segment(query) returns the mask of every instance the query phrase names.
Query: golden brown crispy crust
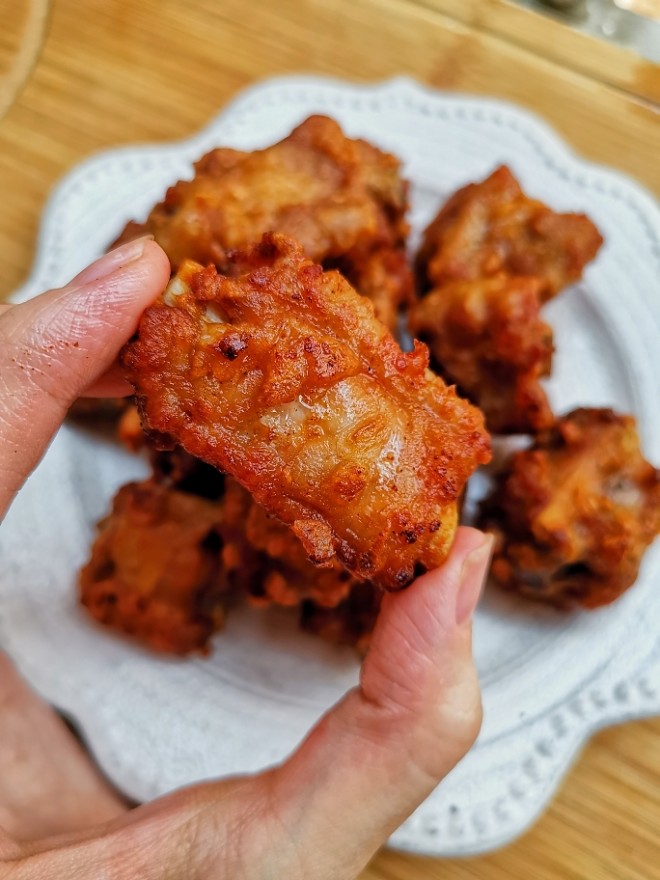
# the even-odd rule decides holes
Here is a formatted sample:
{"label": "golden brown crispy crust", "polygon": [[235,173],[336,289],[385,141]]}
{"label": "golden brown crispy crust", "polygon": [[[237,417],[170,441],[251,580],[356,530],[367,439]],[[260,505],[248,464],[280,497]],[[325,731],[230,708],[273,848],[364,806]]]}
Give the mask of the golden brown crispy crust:
{"label": "golden brown crispy crust", "polygon": [[[209,490],[208,472],[215,470],[179,449],[154,457],[155,471],[153,479],[123,486],[116,495],[111,512],[100,525],[91,558],[80,574],[80,601],[98,622],[132,637],[151,650],[178,655],[209,652],[211,637],[223,627],[227,609],[241,593],[257,607],[272,605],[300,608],[301,625],[329,640],[365,649],[380,601],[373,586],[359,582],[336,562],[323,569],[312,565],[292,531],[265,513],[239,484],[228,476],[212,504],[207,499],[215,493]],[[324,613],[335,606],[338,612],[330,617]]]}
{"label": "golden brown crispy crust", "polygon": [[219,505],[150,481],[131,483],[121,488],[115,497],[110,515],[101,523],[91,556],[80,575],[80,599],[91,615],[100,622],[135,638],[153,650],[182,655],[195,651],[207,654],[210,637],[224,625],[224,604],[234,588],[232,581],[240,572],[240,559],[228,566],[223,558],[223,511]]}
{"label": "golden brown crispy crust", "polygon": [[418,259],[418,269],[427,295],[410,310],[411,331],[429,344],[437,370],[484,410],[489,429],[497,433],[537,433],[551,426],[553,416],[540,380],[551,372],[552,331],[539,317],[540,304],[580,277],[587,262],[594,257],[603,240],[595,227],[584,215],[557,214],[544,205],[527,197],[507,167],[502,166],[482,183],[468,185],[452,196],[426,231]]}
{"label": "golden brown crispy crust", "polygon": [[496,433],[534,433],[552,426],[553,415],[539,379],[549,374],[553,348],[551,328],[539,318],[539,280],[528,277],[512,277],[501,274],[492,278],[449,283],[433,291],[414,306],[410,314],[410,328],[415,337],[428,344],[437,367],[446,380],[457,384],[459,390],[483,410],[490,430]]}
{"label": "golden brown crispy crust", "polygon": [[228,491],[243,491],[249,500],[249,509],[244,524],[247,543],[255,554],[257,574],[247,586],[248,600],[255,606],[274,604],[287,607],[296,607],[308,599],[324,608],[337,606],[347,597],[356,580],[335,558],[320,568],[310,562],[302,544],[292,531],[258,505],[236,482],[228,478]]}
{"label": "golden brown crispy crust", "polygon": [[241,586],[251,604],[262,607],[272,604],[293,607],[310,598],[323,607],[333,607],[345,599],[356,580],[336,560],[318,568],[310,562],[301,543],[289,528],[267,513],[239,483],[177,447],[171,452],[150,452],[155,480],[162,486],[218,501],[223,507],[222,526],[223,550],[229,567],[235,569],[240,559],[241,573]]}
{"label": "golden brown crispy crust", "polygon": [[427,229],[418,258],[418,267],[427,290],[457,280],[470,281],[505,273],[512,275],[537,277],[541,283],[540,293],[542,301],[548,300],[569,284],[579,280],[586,265],[596,256],[603,240],[595,225],[583,214],[557,214],[541,202],[527,197],[508,168],[502,165],[481,183],[471,184],[457,191],[448,201]]}
{"label": "golden brown crispy crust", "polygon": [[365,655],[369,647],[373,631],[379,614],[383,593],[368,582],[360,582],[353,585],[347,597],[337,607],[323,607],[313,601],[303,602],[300,613],[300,624],[303,629],[335,644],[344,644],[356,647],[359,653]]}
{"label": "golden brown crispy crust", "polygon": [[151,452],[155,478],[160,484],[220,502],[223,508],[222,535],[226,553],[232,552],[232,559],[241,559],[241,586],[251,604],[262,607],[272,604],[293,607],[310,598],[323,607],[334,607],[346,597],[356,580],[335,560],[319,568],[310,562],[301,543],[289,528],[265,511],[239,483],[177,447],[171,452]]}
{"label": "golden brown crispy crust", "polygon": [[501,585],[529,597],[567,606],[576,604],[591,608],[612,602],[634,583],[644,551],[660,530],[660,472],[646,461],[640,451],[634,419],[608,409],[578,409],[559,420],[553,429],[540,437],[531,449],[516,453],[483,511],[482,524],[497,535],[492,574]]}
{"label": "golden brown crispy crust", "polygon": [[456,502],[470,473],[491,456],[481,414],[427,369],[428,353],[422,344],[406,355],[374,315],[370,303],[355,293],[339,273],[326,272],[303,256],[300,246],[285,237],[269,235],[249,253],[235,256],[230,278],[192,264],[184,265],[162,299],[143,314],[137,337],[122,352],[126,375],[136,389],[145,427],[232,475],[253,494],[259,504],[291,527],[316,565],[339,559],[357,578],[372,579],[385,589],[402,588],[420,571],[440,565],[446,558],[456,527]]}
{"label": "golden brown crispy crust", "polygon": [[[300,240],[308,257],[332,267],[341,262],[350,280],[362,294],[373,297],[379,318],[393,327],[398,309],[412,294],[412,274],[405,260],[407,184],[401,177],[399,160],[366,142],[347,138],[337,123],[327,117],[313,116],[304,121],[284,140],[264,150],[247,153],[218,148],[205,156],[195,165],[195,175],[192,181],[180,181],[168,190],[164,201],[153,208],[145,224],[129,223],[116,245],[149,231],[170,257],[175,272],[185,259],[214,265],[223,273],[230,267],[229,252],[252,245],[266,232],[281,232]],[[373,286],[374,275],[387,275],[388,285]],[[393,262],[398,261],[396,272],[391,272]]]}

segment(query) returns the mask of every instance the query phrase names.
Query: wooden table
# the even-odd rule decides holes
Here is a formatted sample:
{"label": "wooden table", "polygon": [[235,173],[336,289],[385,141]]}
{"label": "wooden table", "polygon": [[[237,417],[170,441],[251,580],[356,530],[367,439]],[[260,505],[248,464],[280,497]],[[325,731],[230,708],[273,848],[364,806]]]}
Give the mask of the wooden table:
{"label": "wooden table", "polygon": [[[500,0],[233,0],[0,0],[4,31],[0,36],[0,113],[7,111],[0,125],[0,190],[4,196],[0,221],[0,299],[20,283],[32,262],[41,209],[51,185],[71,166],[94,151],[123,143],[180,138],[198,129],[237,91],[257,79],[281,73],[311,71],[364,82],[406,72],[431,85],[508,98],[543,114],[584,156],[624,169],[660,195],[660,69],[612,46],[596,42]],[[494,855],[465,861],[438,861],[382,852],[364,874],[364,880],[468,880],[651,880],[660,876],[660,720],[631,724],[601,733],[587,748],[542,821],[517,843]]]}

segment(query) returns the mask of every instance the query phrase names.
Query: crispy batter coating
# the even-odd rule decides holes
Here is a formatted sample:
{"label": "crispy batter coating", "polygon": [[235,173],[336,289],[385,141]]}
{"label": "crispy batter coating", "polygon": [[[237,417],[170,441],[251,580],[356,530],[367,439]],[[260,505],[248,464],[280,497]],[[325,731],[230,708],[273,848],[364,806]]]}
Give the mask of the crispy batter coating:
{"label": "crispy batter coating", "polygon": [[155,206],[144,224],[130,223],[119,238],[118,244],[150,231],[167,253],[175,272],[186,258],[216,266],[221,273],[230,269],[229,251],[249,247],[266,232],[281,232],[300,240],[308,257],[333,267],[339,264],[360,293],[372,297],[380,320],[393,327],[398,309],[412,295],[412,275],[405,259],[407,184],[401,177],[399,160],[364,141],[347,138],[337,123],[324,116],[311,116],[282,141],[266,149],[248,153],[227,149],[215,149],[197,162],[193,181],[180,181],[168,190],[163,202]]}
{"label": "crispy batter coating", "polygon": [[346,597],[356,580],[335,560],[322,567],[317,567],[310,562],[300,541],[289,528],[265,511],[239,483],[177,447],[171,452],[150,452],[156,480],[164,485],[209,499],[219,500],[223,507],[222,535],[224,542],[223,553],[231,555],[226,562],[236,568],[239,559],[242,568],[241,585],[252,605],[263,607],[271,604],[293,607],[310,598],[323,607],[334,607]]}
{"label": "crispy batter coating", "polygon": [[228,492],[237,491],[244,492],[250,502],[245,524],[245,537],[250,547],[256,554],[257,575],[253,577],[247,587],[249,601],[256,606],[274,604],[287,607],[295,607],[307,600],[313,601],[318,607],[327,608],[338,606],[346,598],[357,581],[335,558],[321,568],[311,563],[300,541],[290,529],[260,507],[238,483],[228,478]]}
{"label": "crispy batter coating", "polygon": [[511,275],[538,277],[541,283],[540,294],[543,302],[553,297],[565,286],[579,280],[585,267],[596,255],[604,239],[589,218],[581,214],[558,214],[541,202],[527,197],[507,166],[501,166],[481,183],[471,184],[457,191],[447,202],[426,231],[418,259],[418,266],[428,289],[458,280],[471,281],[504,273]]}
{"label": "crispy batter coating", "polygon": [[[273,604],[289,607],[297,606],[305,600],[312,599],[323,607],[333,607],[343,600],[356,580],[336,560],[321,569],[310,562],[302,545],[290,529],[257,505],[250,494],[231,478],[185,452],[180,446],[170,451],[149,450],[154,479],[160,485],[222,503],[224,552],[231,560],[240,559],[243,570],[241,581],[251,604],[262,607]],[[142,429],[137,408],[133,406],[120,421],[120,438],[131,451],[138,451],[148,439]]]}
{"label": "crispy batter coating", "polygon": [[[287,527],[268,515],[236,481],[227,477],[219,494],[211,472],[222,478],[215,469],[179,450],[154,454],[154,478],[122,487],[115,498],[112,511],[100,525],[90,560],[80,575],[80,601],[98,622],[128,635],[152,650],[179,655],[195,652],[209,653],[211,637],[223,627],[227,611],[241,593],[256,607],[275,605],[299,609],[301,625],[329,640],[366,649],[380,601],[375,587],[355,579],[337,561],[322,569],[310,563],[299,541]],[[325,614],[332,608],[338,608],[334,615]]]}
{"label": "crispy batter coating", "polygon": [[233,589],[232,582],[239,572],[239,559],[232,567],[223,557],[223,510],[218,504],[149,481],[132,483],[121,488],[115,497],[110,515],[101,522],[90,560],[80,572],[80,599],[91,615],[101,623],[134,637],[153,650],[181,655],[196,651],[207,654],[209,638],[223,626],[225,604]]}
{"label": "crispy batter coating", "polygon": [[359,582],[354,584],[348,596],[338,606],[331,608],[323,607],[313,601],[305,601],[301,607],[300,624],[303,629],[335,644],[344,644],[354,646],[360,654],[366,654],[371,642],[371,637],[379,614],[383,593],[368,582]]}
{"label": "crispy batter coating", "polygon": [[300,246],[283,236],[269,235],[249,253],[235,256],[231,277],[219,276],[214,269],[185,264],[161,300],[143,314],[136,339],[122,352],[126,376],[135,386],[144,426],[163,443],[179,443],[190,453],[233,475],[267,511],[291,526],[315,565],[338,560],[358,578],[371,579],[386,590],[404,587],[421,571],[439,566],[446,558],[456,527],[456,502],[470,473],[491,456],[481,414],[427,369],[428,353],[421,343],[406,355],[374,315],[370,304],[356,293],[338,272],[325,272],[303,256]]}
{"label": "crispy batter coating", "polygon": [[437,370],[483,409],[489,429],[496,433],[536,433],[552,426],[553,416],[540,380],[550,372],[553,347],[551,328],[538,317],[541,304],[580,277],[587,262],[594,257],[603,241],[597,229],[585,215],[557,214],[543,204],[527,197],[507,167],[502,166],[483,182],[466,186],[453,195],[426,230],[417,265],[426,294],[410,311],[411,331],[429,344]]}
{"label": "crispy batter coating", "polygon": [[644,551],[660,530],[660,472],[642,457],[634,419],[608,409],[577,409],[559,420],[553,430],[540,437],[531,449],[516,453],[491,498],[485,504],[482,524],[497,534],[492,574],[498,583],[531,598],[545,600],[562,606],[579,605],[592,608],[612,602],[634,583]]}
{"label": "crispy batter coating", "polygon": [[553,349],[551,328],[539,318],[540,281],[531,277],[513,277],[502,275],[471,281],[451,282],[433,291],[414,306],[410,315],[410,327],[415,336],[428,344],[437,367],[446,380],[457,384],[459,390],[483,410],[490,430],[496,433],[534,433],[552,426],[553,415],[539,379],[549,374]]}

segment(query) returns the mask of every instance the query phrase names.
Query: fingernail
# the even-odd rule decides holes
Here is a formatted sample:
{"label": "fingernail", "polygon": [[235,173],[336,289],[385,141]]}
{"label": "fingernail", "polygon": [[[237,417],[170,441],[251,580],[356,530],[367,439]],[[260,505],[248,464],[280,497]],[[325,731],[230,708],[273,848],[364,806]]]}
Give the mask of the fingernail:
{"label": "fingernail", "polygon": [[140,258],[148,241],[153,240],[154,235],[146,235],[128,242],[108,252],[85,269],[72,280],[70,286],[80,286],[100,280],[112,274],[119,268]]}
{"label": "fingernail", "polygon": [[494,540],[492,535],[484,535],[481,543],[467,554],[462,565],[456,604],[456,624],[461,626],[471,619],[477,604],[488,575]]}

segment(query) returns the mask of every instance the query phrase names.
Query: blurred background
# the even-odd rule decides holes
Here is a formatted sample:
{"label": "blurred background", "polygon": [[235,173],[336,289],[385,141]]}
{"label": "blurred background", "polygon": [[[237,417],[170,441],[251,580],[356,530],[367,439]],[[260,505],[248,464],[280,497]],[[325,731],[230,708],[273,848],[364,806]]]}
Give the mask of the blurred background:
{"label": "blurred background", "polygon": [[557,20],[565,22],[568,26],[583,33],[607,40],[629,48],[652,61],[660,62],[660,0],[516,0],[522,5],[532,10],[555,16]]}

